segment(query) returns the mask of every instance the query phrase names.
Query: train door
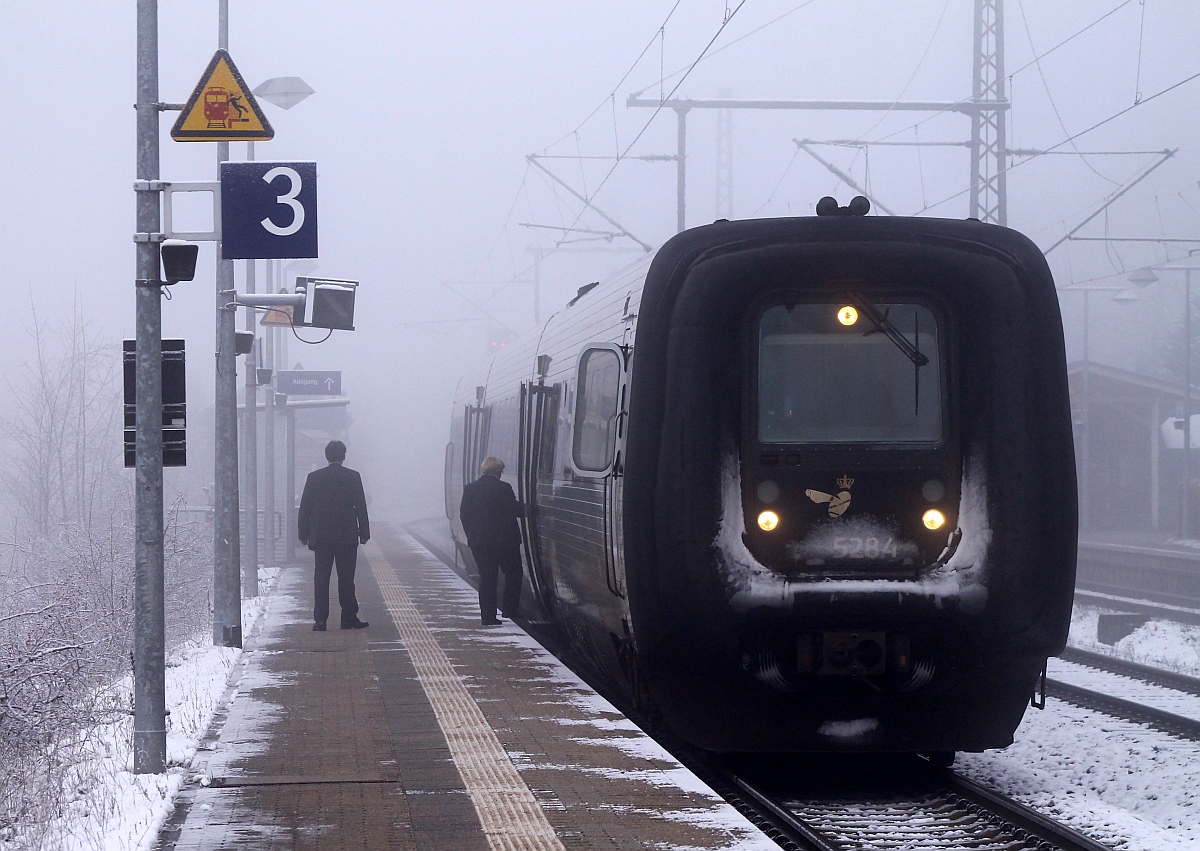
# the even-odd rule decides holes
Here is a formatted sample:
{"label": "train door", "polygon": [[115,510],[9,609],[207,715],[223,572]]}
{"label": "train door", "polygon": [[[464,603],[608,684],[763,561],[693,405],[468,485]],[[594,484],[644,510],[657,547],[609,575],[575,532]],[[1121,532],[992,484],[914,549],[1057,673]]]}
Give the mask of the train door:
{"label": "train door", "polygon": [[605,579],[609,592],[619,597],[625,597],[625,573],[621,510],[623,487],[623,465],[630,347],[607,344],[594,344],[586,347],[579,359],[572,450],[572,464],[577,475],[599,481],[602,494],[602,521],[604,536]]}
{"label": "train door", "polygon": [[548,355],[538,357],[539,376],[536,382],[522,382],[520,389],[520,401],[518,443],[517,495],[523,510],[521,523],[522,543],[525,552],[531,587],[544,610],[549,611],[552,604],[553,583],[542,557],[539,533],[539,486],[552,482],[560,385],[545,386],[545,377],[550,360]]}

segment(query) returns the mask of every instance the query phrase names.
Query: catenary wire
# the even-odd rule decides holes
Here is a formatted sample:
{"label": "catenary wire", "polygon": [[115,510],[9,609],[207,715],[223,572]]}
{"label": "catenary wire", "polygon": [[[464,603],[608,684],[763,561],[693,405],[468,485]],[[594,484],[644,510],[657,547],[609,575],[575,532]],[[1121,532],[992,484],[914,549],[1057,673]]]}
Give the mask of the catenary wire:
{"label": "catenary wire", "polygon": [[1142,67],[1144,29],[1146,10],[1146,0],[1141,0],[1141,10],[1138,39],[1138,47],[1137,68],[1135,80],[1135,91],[1134,102],[1137,103],[1141,98],[1140,80]]}
{"label": "catenary wire", "polygon": [[777,181],[771,191],[768,197],[758,208],[754,210],[750,217],[753,218],[766,207],[773,202],[776,191],[777,192],[793,166],[802,150],[797,146],[791,158]]}
{"label": "catenary wire", "polygon": [[[1011,79],[1052,54],[1067,44],[1071,42],[1134,1],[1135,0],[1123,0],[1120,4],[1043,53],[1035,57],[1024,65],[1006,75]],[[913,127],[922,125],[950,111],[950,108],[946,108],[923,118],[913,124],[887,134],[875,141],[882,141],[907,132]],[[968,101],[964,100],[950,106],[955,106]]]}
{"label": "catenary wire", "polygon": [[[660,33],[670,21],[681,4],[683,0],[676,0],[660,26],[655,31],[642,50],[617,83],[608,97],[594,109],[572,130],[542,149],[544,153],[574,135],[578,141],[578,133],[607,103],[612,102],[614,125],[614,137],[617,137],[615,98],[617,92],[659,38]],[[475,268],[476,274],[483,262],[488,262],[500,241],[505,235],[511,222],[512,213],[516,203],[515,198],[498,233],[483,260]],[[527,163],[517,198],[522,190],[528,191],[525,186],[530,167]]]}
{"label": "catenary wire", "polygon": [[502,238],[504,237],[513,213],[523,191],[527,193],[526,182],[532,167],[527,163],[520,183],[515,193],[504,221],[492,242],[484,259],[479,262],[473,270],[473,274],[478,274],[480,267],[486,262],[490,262],[489,258]]}
{"label": "catenary wire", "polygon": [[[685,73],[662,100],[670,100],[686,80],[694,68],[701,62],[712,46],[733,19],[749,0],[741,0],[738,4],[721,23],[712,37]],[[595,198],[624,159],[648,129],[664,107],[662,102],[654,110],[643,126],[602,179],[591,194],[590,198]],[[586,205],[576,216],[572,226],[577,223],[587,209]]]}
{"label": "catenary wire", "polygon": [[943,23],[951,0],[946,0],[938,19],[933,32],[909,78],[889,109],[882,114],[873,125],[865,130],[857,137],[859,141],[873,131],[888,118],[897,103],[904,97],[920,70],[938,34]]}
{"label": "catenary wire", "polygon": [[[819,1],[817,0],[808,0],[802,3],[742,35],[708,54],[704,59],[711,59],[761,31]],[[689,70],[690,66],[686,65],[662,77],[662,81],[668,81]],[[649,88],[654,83],[649,83],[638,90],[639,94]]]}
{"label": "catenary wire", "polygon": [[543,152],[549,150],[572,136],[585,126],[608,102],[610,98],[615,98],[616,93],[637,67],[640,62],[659,39],[660,33],[668,24],[683,0],[677,0],[660,26],[654,30],[654,34],[649,40],[637,57],[613,88],[611,94],[607,97],[580,122],[574,129],[544,148]]}
{"label": "catenary wire", "polygon": [[[1054,114],[1063,132],[1069,135],[1069,131],[1060,113],[1043,70],[1040,59],[1036,59],[1034,63],[1042,83],[1045,92]],[[1024,31],[1032,53],[1037,56],[1036,50],[1022,0],[1018,0],[1018,8],[1021,14]],[[1096,169],[1079,150],[1073,142],[1071,147],[1087,168],[1102,179],[1115,185],[1119,185],[1119,183]]]}

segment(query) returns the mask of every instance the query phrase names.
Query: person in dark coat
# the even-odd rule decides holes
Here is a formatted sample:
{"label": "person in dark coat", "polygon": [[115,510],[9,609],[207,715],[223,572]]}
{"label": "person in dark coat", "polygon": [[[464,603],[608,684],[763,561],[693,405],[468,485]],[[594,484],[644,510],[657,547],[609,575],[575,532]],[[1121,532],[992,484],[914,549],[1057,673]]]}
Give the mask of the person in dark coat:
{"label": "person in dark coat", "polygon": [[479,572],[479,596],[481,619],[484,626],[500,624],[496,614],[498,582],[498,572],[504,574],[504,591],[500,609],[504,617],[518,617],[522,578],[520,535],[517,519],[521,512],[511,485],[500,480],[505,463],[496,457],[488,457],[481,464],[479,478],[465,487],[460,505],[460,518]]}
{"label": "person in dark coat", "polygon": [[324,449],[329,466],[309,473],[305,484],[298,514],[298,537],[315,555],[313,631],[325,631],[329,609],[329,584],[333,567],[336,562],[342,629],[359,629],[367,627],[368,623],[359,619],[354,580],[358,546],[371,539],[364,491],[360,473],[342,466],[347,452],[344,442],[333,440]]}

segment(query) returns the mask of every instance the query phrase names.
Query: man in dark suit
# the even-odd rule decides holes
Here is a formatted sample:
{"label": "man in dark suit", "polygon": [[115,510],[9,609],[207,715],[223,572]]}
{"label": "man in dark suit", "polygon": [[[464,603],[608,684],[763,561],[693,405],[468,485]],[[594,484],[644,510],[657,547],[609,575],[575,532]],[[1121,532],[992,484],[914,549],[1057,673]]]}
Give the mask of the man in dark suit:
{"label": "man in dark suit", "polygon": [[315,580],[314,631],[325,631],[329,608],[329,586],[332,569],[336,561],[342,629],[359,629],[367,627],[368,623],[357,618],[358,608],[354,582],[358,545],[367,543],[370,537],[369,523],[363,486],[359,472],[342,466],[346,453],[346,445],[335,439],[324,448],[328,466],[310,473],[305,484],[298,515],[298,535],[300,542],[315,552]]}
{"label": "man in dark suit", "polygon": [[465,487],[460,506],[460,518],[479,572],[479,598],[482,624],[486,626],[497,625],[501,621],[496,617],[498,573],[503,572],[505,580],[501,612],[505,617],[512,618],[518,615],[522,576],[520,549],[520,533],[516,519],[521,513],[511,485],[500,480],[505,465],[502,460],[489,456],[481,463],[480,478]]}

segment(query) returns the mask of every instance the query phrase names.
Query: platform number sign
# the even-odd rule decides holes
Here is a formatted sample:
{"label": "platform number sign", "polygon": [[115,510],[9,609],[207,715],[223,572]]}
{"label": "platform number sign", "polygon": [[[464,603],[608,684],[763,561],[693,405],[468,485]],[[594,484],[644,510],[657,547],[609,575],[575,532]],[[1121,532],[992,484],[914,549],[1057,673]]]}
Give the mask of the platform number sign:
{"label": "platform number sign", "polygon": [[312,162],[226,162],[220,164],[222,255],[224,259],[298,258],[318,257],[316,164]]}

